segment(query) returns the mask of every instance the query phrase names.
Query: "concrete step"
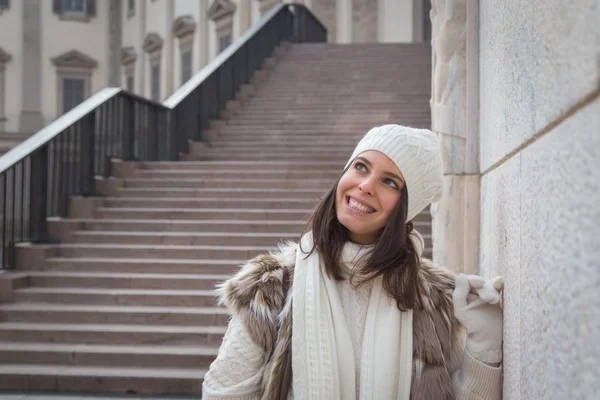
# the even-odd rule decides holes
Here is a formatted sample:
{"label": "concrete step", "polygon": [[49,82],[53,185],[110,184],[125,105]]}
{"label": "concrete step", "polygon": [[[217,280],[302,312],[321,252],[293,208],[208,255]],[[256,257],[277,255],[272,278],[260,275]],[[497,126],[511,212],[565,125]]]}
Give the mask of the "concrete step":
{"label": "concrete step", "polygon": [[122,258],[108,257],[104,258],[92,257],[52,257],[47,259],[45,264],[41,266],[32,265],[24,267],[23,270],[43,270],[57,272],[75,272],[122,273],[155,274],[232,274],[239,270],[240,265],[245,264],[247,259],[232,260],[222,259],[215,260],[205,259],[159,259]]}
{"label": "concrete step", "polygon": [[45,343],[50,342],[80,344],[151,344],[180,345],[184,344],[193,345],[208,345],[217,346],[221,344],[223,336],[226,330],[226,326],[193,326],[138,325],[110,324],[73,324],[0,322],[0,341]]}
{"label": "concrete step", "polygon": [[[221,170],[199,169],[167,169],[165,170],[142,170],[136,171],[135,177],[149,179],[147,178],[192,179],[255,179],[305,179],[309,177],[314,180],[331,179],[336,179],[339,174],[338,172],[327,170],[306,172],[305,170],[283,169],[258,169],[236,170]],[[217,144],[220,146],[230,146],[230,142],[224,138],[217,141],[213,141],[212,144]]]}
{"label": "concrete step", "polygon": [[199,368],[182,369],[168,368],[130,368],[65,366],[25,364],[21,365],[3,364],[0,368],[0,390],[11,390],[28,391],[92,393],[167,394],[180,394],[201,395],[203,377],[207,371]]}
{"label": "concrete step", "polygon": [[15,302],[58,304],[101,305],[115,305],[140,307],[145,306],[168,307],[216,307],[216,300],[213,290],[169,290],[147,289],[122,289],[88,288],[27,287],[13,291],[13,298]]}
{"label": "concrete step", "polygon": [[[51,303],[28,303],[6,304],[0,305],[0,316],[4,322],[45,323],[58,323],[75,324],[79,323],[98,324],[132,324],[155,325],[197,326],[227,326],[229,318],[226,309],[218,307],[184,307],[178,306],[174,307],[156,306],[104,305],[83,303],[79,304],[59,304],[55,301]],[[1,356],[2,349],[0,345],[0,363],[4,362]]]}
{"label": "concrete step", "polygon": [[[294,188],[289,189],[271,188],[121,188],[116,190],[115,197],[165,198],[163,197],[180,198],[213,198],[223,196],[228,196],[233,199],[246,199],[263,198],[266,196],[271,196],[275,198],[300,198],[309,201],[315,199],[319,196],[323,195],[326,191],[322,189],[308,188],[304,189]],[[339,161],[337,167],[340,171],[347,161],[346,159],[343,163]]]}
{"label": "concrete step", "polygon": [[212,361],[216,358],[218,348],[213,346],[170,346],[154,345],[150,346],[134,345],[121,346],[117,345],[96,345],[92,344],[82,345],[54,343],[1,342],[0,347],[0,364],[10,364],[17,368],[22,365],[29,365],[34,364],[39,366],[48,365],[80,367],[162,368],[173,368],[178,369],[187,368],[194,369],[198,368],[207,369]]}
{"label": "concrete step", "polygon": [[226,218],[234,220],[264,220],[268,221],[281,220],[306,220],[310,212],[310,209],[245,209],[201,208],[111,208],[101,207],[96,209],[95,213],[98,218],[115,219],[136,219],[183,220],[222,220]]}
{"label": "concrete step", "polygon": [[126,244],[122,245],[112,244],[58,244],[59,257],[90,258],[88,257],[107,258],[116,258],[163,259],[233,259],[237,260],[241,259],[246,260],[252,258],[258,254],[268,251],[268,248],[261,246],[231,246],[171,245],[144,245]]}
{"label": "concrete step", "polygon": [[185,161],[200,160],[246,160],[250,161],[255,160],[260,160],[268,158],[275,159],[307,160],[318,161],[336,161],[341,164],[346,161],[350,154],[345,152],[340,154],[335,154],[335,157],[326,153],[318,154],[301,154],[292,152],[288,154],[277,154],[272,152],[248,153],[239,154],[239,153],[232,152],[230,153],[218,153],[220,154],[209,153],[199,156],[189,154],[184,157]]}
{"label": "concrete step", "polygon": [[270,135],[262,133],[257,129],[255,132],[249,135],[232,134],[228,135],[225,131],[207,143],[211,147],[217,148],[228,147],[247,147],[268,145],[277,146],[287,146],[288,150],[291,149],[297,150],[297,147],[305,146],[308,140],[310,140],[310,144],[315,147],[324,147],[329,148],[337,146],[343,146],[352,150],[363,135],[362,133],[345,135],[341,137],[318,135],[314,134],[307,137],[288,135],[283,130],[281,135]]}
{"label": "concrete step", "polygon": [[320,170],[329,168],[339,166],[338,162],[324,161],[317,162],[313,161],[266,160],[254,161],[249,161],[231,160],[229,161],[174,161],[160,162],[143,162],[139,164],[141,169],[150,170],[197,169],[210,169],[216,171],[227,170],[268,169],[295,170],[299,169],[306,170]]}
{"label": "concrete step", "polygon": [[144,232],[122,231],[79,231],[73,233],[73,243],[80,243],[107,244],[133,244],[156,245],[212,245],[241,246],[245,245],[271,247],[284,240],[293,239],[298,239],[299,233],[232,233],[222,233],[208,232],[204,233],[172,232]]}
{"label": "concrete step", "polygon": [[142,198],[110,197],[105,199],[104,204],[106,207],[129,208],[135,207],[148,208],[183,208],[187,207],[196,208],[215,208],[220,207],[224,208],[279,209],[311,209],[315,204],[315,199],[270,199],[266,198],[262,199],[222,198]]}
{"label": "concrete step", "polygon": [[[294,179],[268,178],[261,179],[247,178],[228,178],[222,179],[216,178],[194,178],[182,177],[178,179],[168,178],[139,178],[127,178],[125,181],[125,187],[148,188],[240,188],[278,188],[282,189],[293,188],[321,188],[325,190],[330,187],[333,182],[328,180],[307,178],[301,179]],[[214,149],[201,150],[211,155],[222,154],[234,155],[238,151],[234,148],[226,150]],[[322,155],[326,155],[325,151]]]}
{"label": "concrete step", "polygon": [[127,289],[171,289],[194,290],[213,290],[218,282],[222,282],[228,278],[229,274],[180,274],[120,273],[92,272],[66,272],[32,271],[27,274],[29,287],[45,287],[98,288]]}
{"label": "concrete step", "polygon": [[100,231],[129,231],[154,232],[183,232],[206,233],[278,233],[282,235],[289,233],[300,232],[306,223],[297,219],[288,221],[280,220],[267,221],[263,220],[186,220],[129,219],[60,219],[49,223],[60,224],[75,224],[83,230]]}
{"label": "concrete step", "polygon": [[221,154],[225,155],[238,154],[253,154],[257,153],[262,154],[268,152],[272,154],[282,154],[291,153],[303,155],[306,157],[318,154],[330,154],[332,158],[349,157],[354,149],[356,144],[345,144],[341,143],[336,146],[320,146],[317,144],[292,145],[286,144],[274,144],[266,143],[253,143],[245,145],[241,144],[233,144],[229,146],[220,146],[213,144],[207,148],[203,146],[194,146],[195,143],[190,144],[189,153],[195,153],[199,154],[205,152],[208,154]]}

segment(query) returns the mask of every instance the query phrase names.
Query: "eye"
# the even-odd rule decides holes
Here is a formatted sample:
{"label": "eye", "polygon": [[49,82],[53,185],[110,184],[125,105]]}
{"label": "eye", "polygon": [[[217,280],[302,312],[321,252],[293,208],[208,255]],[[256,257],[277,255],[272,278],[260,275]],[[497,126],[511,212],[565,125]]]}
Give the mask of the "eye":
{"label": "eye", "polygon": [[354,168],[358,171],[365,172],[367,171],[367,167],[362,163],[360,162],[356,162],[354,166]]}
{"label": "eye", "polygon": [[387,185],[395,189],[398,189],[398,186],[395,181],[390,178],[387,178],[383,180]]}

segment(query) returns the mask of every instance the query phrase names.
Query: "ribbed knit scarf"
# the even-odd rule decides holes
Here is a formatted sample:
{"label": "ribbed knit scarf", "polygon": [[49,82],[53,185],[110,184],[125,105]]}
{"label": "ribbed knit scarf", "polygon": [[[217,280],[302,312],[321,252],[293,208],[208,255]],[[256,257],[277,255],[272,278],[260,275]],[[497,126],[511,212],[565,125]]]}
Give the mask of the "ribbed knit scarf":
{"label": "ribbed knit scarf", "polygon": [[[336,282],[327,276],[317,250],[306,259],[307,252],[312,248],[312,233],[308,232],[302,239],[297,252],[293,288],[293,309],[292,362],[294,399],[356,400],[355,361],[351,336],[344,314]],[[409,400],[412,368],[412,311],[401,312],[385,293],[380,278],[374,282],[369,302],[361,349],[360,388],[360,400]],[[356,263],[368,249],[348,242],[343,249],[342,260],[347,266]]]}

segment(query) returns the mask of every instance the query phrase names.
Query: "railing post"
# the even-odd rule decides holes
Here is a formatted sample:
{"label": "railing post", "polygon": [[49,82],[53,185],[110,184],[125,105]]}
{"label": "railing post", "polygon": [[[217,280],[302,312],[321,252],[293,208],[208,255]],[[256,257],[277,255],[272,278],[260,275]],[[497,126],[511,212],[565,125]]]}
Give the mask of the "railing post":
{"label": "railing post", "polygon": [[133,99],[124,96],[123,101],[123,107],[124,129],[122,137],[123,142],[122,145],[122,152],[123,150],[122,159],[125,161],[129,161],[134,159],[134,149],[135,127],[136,127],[135,120],[135,104]]}
{"label": "railing post", "polygon": [[94,169],[95,161],[95,128],[96,110],[84,118],[82,122],[83,125],[81,141],[81,149],[80,153],[82,158],[82,165],[81,180],[80,184],[83,196],[91,196],[95,195],[95,173]]}
{"label": "railing post", "polygon": [[48,181],[47,177],[48,165],[48,143],[31,154],[31,163],[30,167],[31,171],[30,182],[30,208],[29,212],[30,218],[30,236],[32,242],[47,242],[49,239],[47,229],[47,201]]}

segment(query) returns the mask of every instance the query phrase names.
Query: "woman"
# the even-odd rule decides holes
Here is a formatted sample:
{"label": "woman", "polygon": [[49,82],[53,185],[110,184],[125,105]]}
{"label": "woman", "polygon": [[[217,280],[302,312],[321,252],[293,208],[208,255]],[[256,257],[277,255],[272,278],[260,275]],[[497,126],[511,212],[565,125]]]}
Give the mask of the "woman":
{"label": "woman", "polygon": [[206,375],[203,387],[203,399],[350,399],[373,400],[497,399],[501,399],[502,315],[499,302],[502,280],[486,281],[476,276],[456,275],[421,258],[424,242],[410,221],[427,206],[441,197],[443,170],[439,141],[433,132],[394,125],[386,125],[371,129],[359,143],[340,178],[317,206],[310,221],[310,231],[302,236],[300,243],[281,246],[277,252],[250,260],[236,275],[220,287],[221,302],[228,307],[232,317],[217,358]]}

